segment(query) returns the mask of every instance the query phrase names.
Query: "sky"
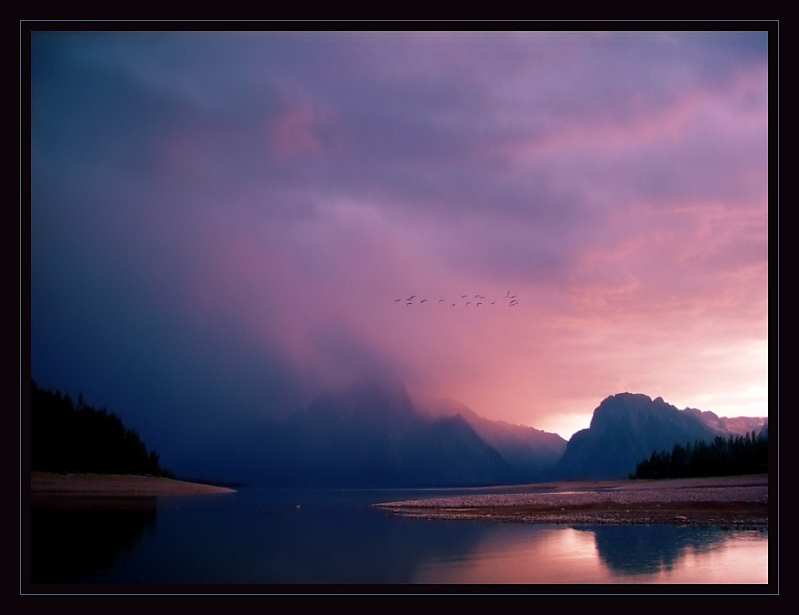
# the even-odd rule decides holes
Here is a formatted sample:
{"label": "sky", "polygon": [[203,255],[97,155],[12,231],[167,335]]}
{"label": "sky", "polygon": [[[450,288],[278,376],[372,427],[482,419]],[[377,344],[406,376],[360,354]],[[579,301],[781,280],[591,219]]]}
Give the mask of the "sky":
{"label": "sky", "polygon": [[186,459],[194,445],[251,420],[283,420],[317,396],[369,373],[399,379],[420,403],[442,398],[460,401],[485,417],[559,433],[564,438],[589,425],[592,412],[607,395],[630,391],[729,417],[768,415],[768,43],[767,32],[535,32],[82,32],[34,31],[31,42],[31,376],[40,385],[118,413],[167,464]]}

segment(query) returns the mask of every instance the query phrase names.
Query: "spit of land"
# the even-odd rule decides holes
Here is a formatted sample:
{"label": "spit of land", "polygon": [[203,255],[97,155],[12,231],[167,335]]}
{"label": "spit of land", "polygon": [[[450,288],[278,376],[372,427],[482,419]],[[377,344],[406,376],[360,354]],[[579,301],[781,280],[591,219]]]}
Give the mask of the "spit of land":
{"label": "spit of land", "polygon": [[602,524],[683,524],[768,529],[768,475],[745,476],[653,480],[575,481],[533,484],[514,487],[481,489],[479,493],[382,503],[375,506],[400,516],[452,520],[476,519],[506,522],[583,525]]}
{"label": "spit of land", "polygon": [[31,500],[36,505],[43,505],[60,503],[73,498],[129,498],[177,495],[231,493],[233,489],[218,486],[201,484],[161,477],[132,475],[83,474],[62,474],[46,472],[31,472]]}

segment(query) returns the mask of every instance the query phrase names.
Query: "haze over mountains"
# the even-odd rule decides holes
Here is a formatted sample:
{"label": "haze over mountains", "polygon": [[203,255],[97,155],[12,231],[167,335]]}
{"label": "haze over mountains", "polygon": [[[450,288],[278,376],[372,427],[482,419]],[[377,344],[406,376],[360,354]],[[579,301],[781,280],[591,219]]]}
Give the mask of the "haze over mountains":
{"label": "haze over mountains", "polygon": [[421,407],[413,402],[403,384],[363,378],[345,390],[325,394],[281,424],[265,422],[207,452],[197,470],[207,478],[267,486],[359,488],[476,486],[526,483],[562,479],[601,479],[624,478],[634,472],[636,464],[655,451],[670,450],[674,445],[767,429],[767,419],[743,417],[731,419],[690,408],[680,410],[661,399],[639,394],[623,393],[609,396],[596,408],[589,428],[576,432],[568,442],[556,434],[483,418],[459,402],[440,401]]}

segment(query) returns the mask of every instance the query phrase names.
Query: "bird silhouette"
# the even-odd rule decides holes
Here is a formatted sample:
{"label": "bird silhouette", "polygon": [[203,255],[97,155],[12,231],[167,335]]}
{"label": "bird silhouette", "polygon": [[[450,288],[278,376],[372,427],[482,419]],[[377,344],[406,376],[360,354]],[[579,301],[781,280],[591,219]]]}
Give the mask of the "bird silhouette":
{"label": "bird silhouette", "polygon": [[[496,305],[497,300],[485,301],[488,296],[478,293],[473,295],[474,299],[470,299],[461,305],[465,307],[472,305],[476,307],[487,304]],[[418,295],[411,295],[405,299],[399,298],[394,299],[395,302],[405,301],[407,305],[421,304],[428,302],[435,301],[434,299],[424,298],[414,302]],[[508,302],[507,306],[512,307],[519,304],[518,295],[512,294],[509,289],[504,297]],[[459,305],[457,301],[451,302],[445,298],[439,298],[437,302],[439,304],[446,302],[452,307]],[[464,294],[459,296],[462,299],[468,299],[470,295]]]}

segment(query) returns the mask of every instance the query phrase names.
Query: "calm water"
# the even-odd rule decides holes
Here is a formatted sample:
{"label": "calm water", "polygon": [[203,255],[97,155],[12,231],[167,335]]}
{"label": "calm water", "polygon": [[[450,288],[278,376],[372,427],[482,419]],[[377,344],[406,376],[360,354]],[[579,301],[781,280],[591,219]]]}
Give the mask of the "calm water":
{"label": "calm water", "polygon": [[759,584],[768,583],[768,531],[736,531],[713,528],[661,526],[545,526],[468,521],[434,521],[391,517],[387,512],[369,507],[371,503],[438,495],[442,492],[265,490],[247,489],[234,494],[142,499],[110,509],[87,508],[66,511],[34,510],[32,517],[32,576],[34,584],[430,584]]}

